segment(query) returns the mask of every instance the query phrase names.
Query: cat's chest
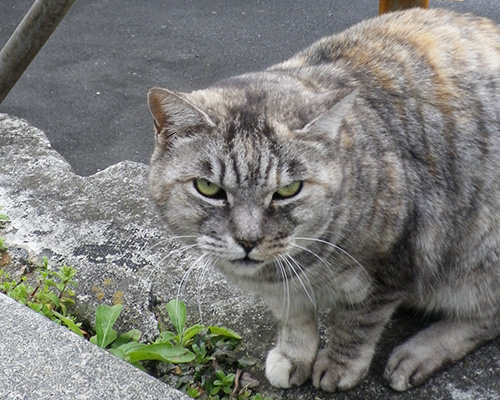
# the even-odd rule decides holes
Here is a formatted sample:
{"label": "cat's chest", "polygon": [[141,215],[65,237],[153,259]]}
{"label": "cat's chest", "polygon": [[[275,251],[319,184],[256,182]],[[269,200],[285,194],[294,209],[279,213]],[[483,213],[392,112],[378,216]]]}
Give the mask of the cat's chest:
{"label": "cat's chest", "polygon": [[233,282],[264,299],[274,310],[281,310],[281,312],[290,312],[294,310],[310,309],[323,310],[334,307],[338,304],[350,304],[363,302],[373,290],[373,284],[366,271],[354,270],[334,273],[325,266],[321,265],[300,270],[296,267],[296,272],[290,275],[280,274],[272,282],[260,280],[246,280],[238,279]]}

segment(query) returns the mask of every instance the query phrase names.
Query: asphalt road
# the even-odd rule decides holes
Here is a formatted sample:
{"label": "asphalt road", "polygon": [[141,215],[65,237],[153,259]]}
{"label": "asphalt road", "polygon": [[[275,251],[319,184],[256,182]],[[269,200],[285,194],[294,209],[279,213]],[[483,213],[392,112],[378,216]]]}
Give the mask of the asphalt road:
{"label": "asphalt road", "polygon": [[[78,0],[73,6],[55,32],[0,107],[0,111],[27,119],[33,125],[45,131],[55,149],[62,154],[80,175],[90,175],[122,160],[131,160],[147,163],[153,148],[153,128],[146,102],[146,93],[151,86],[162,86],[184,91],[202,88],[223,77],[264,68],[289,57],[318,38],[340,31],[361,20],[377,15],[379,0],[249,0],[245,1],[229,0]],[[0,46],[4,44],[34,0],[0,0]],[[465,11],[488,17],[500,23],[500,5],[497,0],[473,0],[455,1],[431,0],[431,6]]]}

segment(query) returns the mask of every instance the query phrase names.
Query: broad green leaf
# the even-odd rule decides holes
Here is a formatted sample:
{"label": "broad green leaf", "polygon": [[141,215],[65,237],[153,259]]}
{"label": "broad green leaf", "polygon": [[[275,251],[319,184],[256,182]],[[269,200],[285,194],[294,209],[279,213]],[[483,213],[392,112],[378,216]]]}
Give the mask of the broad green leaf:
{"label": "broad green leaf", "polygon": [[194,325],[186,329],[186,330],[183,335],[182,344],[184,346],[188,346],[192,338],[200,332],[205,329],[206,329],[204,326],[200,325]]}
{"label": "broad green leaf", "polygon": [[108,350],[111,353],[127,361],[129,361],[129,353],[133,351],[138,350],[142,348],[147,346],[147,345],[143,343],[134,342],[130,342],[117,347],[113,347]]}
{"label": "broad green leaf", "polygon": [[131,330],[121,335],[113,342],[111,346],[112,348],[116,348],[129,343],[132,342],[138,342],[140,339],[142,335],[141,331],[137,330]]}
{"label": "broad green leaf", "polygon": [[162,331],[159,336],[155,341],[155,343],[158,343],[169,342],[173,340],[175,340],[177,343],[179,339],[179,336],[169,331]]}
{"label": "broad green leaf", "polygon": [[219,387],[221,386],[217,386],[215,387],[211,389],[213,390],[210,390],[210,395],[214,395],[218,394],[221,388]]}
{"label": "broad green leaf", "polygon": [[186,308],[183,302],[176,299],[172,299],[166,306],[166,308],[169,318],[180,337],[182,337],[185,323],[186,319]]}
{"label": "broad green leaf", "polygon": [[139,369],[143,371],[147,371],[146,370],[139,362],[130,362],[130,358],[128,355],[129,352],[135,349],[146,346],[145,344],[141,343],[134,342],[130,342],[130,343],[122,345],[116,348],[112,348],[108,350],[109,352],[122,359],[128,362]]}
{"label": "broad green leaf", "polygon": [[110,344],[117,338],[117,332],[113,328],[113,327],[121,312],[123,308],[122,304],[118,304],[113,306],[102,305],[97,307],[96,314],[96,329],[95,344],[102,348],[106,348]]}
{"label": "broad green leaf", "polygon": [[83,338],[83,334],[81,330],[78,326],[74,321],[55,311],[53,311],[54,316],[58,318],[61,321],[73,332],[77,334]]}
{"label": "broad green leaf", "polygon": [[182,363],[187,363],[192,361],[195,359],[195,355],[184,347],[178,346],[173,346],[167,342],[168,343],[151,344],[137,350],[134,350],[128,353],[129,359],[131,363],[143,360],[155,360],[177,364]]}
{"label": "broad green leaf", "polygon": [[242,338],[242,337],[231,329],[213,326],[207,328],[209,329],[209,330],[212,335],[217,336],[221,336],[239,340],[243,339]]}
{"label": "broad green leaf", "polygon": [[191,397],[191,398],[196,399],[200,397],[202,393],[199,391],[198,387],[192,387],[188,388],[186,393]]}
{"label": "broad green leaf", "polygon": [[[221,370],[217,370],[216,373],[217,378],[222,382],[226,377],[225,373]],[[214,384],[216,384],[215,381]]]}

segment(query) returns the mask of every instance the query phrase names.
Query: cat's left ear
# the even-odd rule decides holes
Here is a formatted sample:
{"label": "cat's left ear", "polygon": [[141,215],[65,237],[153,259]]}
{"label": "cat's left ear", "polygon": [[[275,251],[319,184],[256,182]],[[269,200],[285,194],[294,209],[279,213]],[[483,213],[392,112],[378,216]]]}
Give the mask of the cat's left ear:
{"label": "cat's left ear", "polygon": [[160,141],[166,144],[173,136],[187,134],[197,128],[204,126],[215,126],[207,114],[190,101],[188,94],[176,92],[161,88],[151,88],[148,94],[148,103],[153,117],[156,130],[156,134]]}
{"label": "cat's left ear", "polygon": [[349,111],[351,110],[360,90],[356,89],[343,93],[337,94],[337,98],[329,109],[321,114],[321,115],[310,122],[297,133],[302,134],[315,133],[318,134],[325,134],[331,138],[336,137],[343,121]]}

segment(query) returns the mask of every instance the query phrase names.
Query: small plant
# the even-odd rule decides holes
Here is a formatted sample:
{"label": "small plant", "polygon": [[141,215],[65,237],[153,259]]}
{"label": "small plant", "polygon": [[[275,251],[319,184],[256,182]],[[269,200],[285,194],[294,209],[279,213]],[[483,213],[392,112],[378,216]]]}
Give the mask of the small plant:
{"label": "small plant", "polygon": [[[0,224],[9,221],[9,217],[5,214],[4,215],[1,211],[3,208],[3,206],[0,206]],[[4,240],[0,235],[0,254],[8,250],[8,248],[5,244]]]}
{"label": "small plant", "polygon": [[119,336],[113,327],[123,309],[122,305],[108,306],[102,305],[97,308],[96,315],[96,335],[90,338],[91,342],[103,348],[107,348],[110,352],[144,370],[141,361],[153,360],[169,363],[171,372],[167,380],[194,399],[224,400],[228,399],[271,400],[258,394],[252,396],[251,390],[248,386],[240,387],[237,377],[242,373],[240,368],[249,367],[252,363],[236,355],[233,350],[242,337],[230,329],[214,326],[206,327],[202,325],[185,326],[186,318],[186,308],[184,302],[173,300],[167,304],[166,308],[169,319],[173,327],[173,331],[164,330],[153,344],[139,343],[141,332],[133,330]]}
{"label": "small plant", "polygon": [[76,282],[73,278],[76,273],[76,269],[65,265],[54,271],[50,269],[47,258],[44,258],[42,265],[37,268],[37,273],[35,279],[36,283],[35,286],[29,285],[27,276],[23,276],[17,279],[11,279],[8,273],[0,268],[0,292],[1,292],[39,313],[60,324],[64,324],[74,332],[83,337],[83,335],[80,325],[75,322],[74,318],[68,315],[68,306],[74,304],[73,298],[75,294],[74,290],[77,286]]}
{"label": "small plant", "polygon": [[97,308],[96,313],[96,335],[91,337],[90,341],[102,348],[109,348],[108,350],[115,355],[129,362],[144,371],[144,367],[139,362],[146,360],[156,360],[171,363],[183,363],[192,361],[194,358],[194,354],[190,353],[186,348],[176,345],[169,341],[158,343],[146,344],[138,342],[141,336],[141,332],[134,329],[119,336],[113,327],[123,308],[122,304],[118,304],[113,306],[102,305]]}
{"label": "small plant", "polygon": [[[9,221],[9,217],[6,215],[0,212],[0,221]],[[0,211],[5,207],[1,206],[0,206]]]}
{"label": "small plant", "polygon": [[230,373],[226,375],[223,370],[217,370],[215,374],[217,378],[213,383],[213,387],[211,391],[210,390],[210,395],[217,395],[221,391],[229,396],[232,392],[232,388],[235,380],[235,373]]}

